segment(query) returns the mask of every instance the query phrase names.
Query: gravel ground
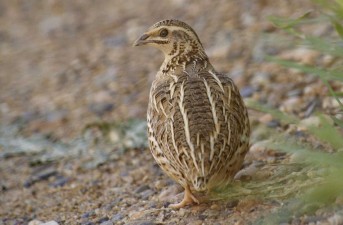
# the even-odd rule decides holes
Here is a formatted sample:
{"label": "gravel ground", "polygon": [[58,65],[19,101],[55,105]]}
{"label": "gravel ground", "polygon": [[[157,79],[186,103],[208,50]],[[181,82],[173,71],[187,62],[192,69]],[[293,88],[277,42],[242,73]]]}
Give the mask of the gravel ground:
{"label": "gravel ground", "polygon": [[[333,65],[334,59],[303,47],[294,45],[293,39],[283,32],[274,28],[267,18],[271,15],[295,18],[310,10],[316,10],[310,1],[273,1],[269,0],[249,1],[192,1],[180,0],[159,2],[150,0],[138,1],[129,0],[97,1],[86,0],[70,1],[49,0],[45,1],[0,1],[0,85],[0,224],[41,224],[38,221],[62,224],[104,225],[117,224],[145,225],[156,224],[253,224],[285,204],[279,198],[271,199],[248,193],[241,193],[235,198],[219,198],[215,202],[204,198],[204,203],[175,211],[168,208],[168,203],[182,200],[182,189],[166,176],[162,172],[155,163],[146,145],[145,128],[145,116],[150,85],[162,61],[162,54],[155,49],[132,48],[130,44],[148,27],[161,19],[174,18],[186,21],[196,30],[212,62],[218,71],[228,72],[237,84],[246,100],[257,100],[303,119],[304,126],[317,124],[316,110],[332,114],[337,113],[338,105],[320,80],[293,70],[286,69],[265,60],[266,55],[275,55],[284,59],[291,59],[310,65]],[[315,140],[304,131],[287,124],[282,124],[269,115],[250,110],[251,123],[253,127],[251,148],[245,163],[234,184],[239,186],[243,181],[266,181],[298,159],[296,155],[288,156],[262,146],[270,134],[260,125],[292,135],[326,151],[333,150]],[[343,224],[342,207],[331,210],[316,211],[315,215],[301,215],[285,221],[281,224]],[[333,29],[327,24],[312,24],[303,27],[305,32],[319,36],[331,34]],[[332,83],[334,89],[343,92],[342,83]],[[343,206],[343,198],[336,201]]]}

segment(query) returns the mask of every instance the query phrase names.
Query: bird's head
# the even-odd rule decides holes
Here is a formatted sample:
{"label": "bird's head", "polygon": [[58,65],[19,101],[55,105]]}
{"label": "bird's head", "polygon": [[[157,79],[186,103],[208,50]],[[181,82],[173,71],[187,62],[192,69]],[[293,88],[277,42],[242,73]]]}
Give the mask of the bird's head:
{"label": "bird's head", "polygon": [[192,57],[193,54],[199,57],[203,58],[207,58],[202,45],[196,33],[190,26],[183,22],[178,20],[171,19],[169,20],[165,20],[158,22],[152,26],[134,42],[133,46],[139,46],[146,45],[155,47],[159,49],[164,53],[166,58],[172,58],[176,56],[187,56],[187,58]]}

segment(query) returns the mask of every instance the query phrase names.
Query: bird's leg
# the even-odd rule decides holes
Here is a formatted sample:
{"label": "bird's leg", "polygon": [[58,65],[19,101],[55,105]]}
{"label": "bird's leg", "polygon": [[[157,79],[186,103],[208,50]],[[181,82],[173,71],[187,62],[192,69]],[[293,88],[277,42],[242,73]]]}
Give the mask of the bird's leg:
{"label": "bird's leg", "polygon": [[189,185],[188,185],[185,187],[184,196],[183,200],[179,203],[175,204],[171,204],[169,207],[176,209],[178,209],[184,207],[189,204],[193,203],[194,202],[198,204],[199,204],[199,202],[197,198],[193,195],[190,189]]}

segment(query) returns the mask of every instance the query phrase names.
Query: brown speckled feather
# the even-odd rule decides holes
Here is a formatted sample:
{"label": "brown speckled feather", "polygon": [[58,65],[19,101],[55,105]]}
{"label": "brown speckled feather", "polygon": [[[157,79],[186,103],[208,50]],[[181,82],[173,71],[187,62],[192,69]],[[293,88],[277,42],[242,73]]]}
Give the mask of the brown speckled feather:
{"label": "brown speckled feather", "polygon": [[162,76],[154,81],[150,95],[150,103],[148,107],[148,128],[151,151],[158,164],[172,177],[184,187],[187,183],[197,191],[203,191],[217,185],[227,183],[240,168],[248,148],[249,124],[242,123],[242,117],[248,122],[246,109],[239,94],[237,87],[233,84],[232,80],[225,75],[207,71],[203,71],[190,77],[188,73],[175,74],[177,80]]}

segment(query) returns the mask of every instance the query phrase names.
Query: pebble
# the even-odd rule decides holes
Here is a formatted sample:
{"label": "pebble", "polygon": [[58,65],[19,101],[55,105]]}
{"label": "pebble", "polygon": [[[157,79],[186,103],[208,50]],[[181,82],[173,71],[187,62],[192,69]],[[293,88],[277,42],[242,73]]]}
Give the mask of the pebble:
{"label": "pebble", "polygon": [[252,78],[251,82],[250,83],[257,85],[259,87],[264,87],[270,84],[270,80],[271,74],[264,72],[256,72]]}
{"label": "pebble", "polygon": [[194,220],[196,221],[192,221],[187,224],[191,225],[202,225],[203,224],[203,220]]}
{"label": "pebble", "polygon": [[112,111],[114,108],[114,104],[110,103],[103,102],[105,103],[93,103],[88,106],[89,110],[94,113],[98,116],[102,116],[106,113]]}
{"label": "pebble", "polygon": [[215,210],[219,210],[220,208],[221,207],[217,204],[212,204],[210,208],[211,209]]}
{"label": "pebble", "polygon": [[304,113],[304,117],[309,117],[315,110],[319,105],[320,103],[321,102],[317,99],[312,100],[308,105],[307,104],[306,111]]}
{"label": "pebble", "polygon": [[240,91],[240,93],[243,98],[250,97],[251,97],[256,90],[256,89],[250,86],[245,86],[247,87],[243,87]]}
{"label": "pebble", "polygon": [[258,118],[258,121],[262,123],[267,124],[269,122],[273,120],[273,118],[271,114],[264,114],[264,115]]}
{"label": "pebble", "polygon": [[116,214],[111,217],[111,221],[115,223],[121,221],[124,217],[124,215],[120,213],[118,213]]}
{"label": "pebble", "polygon": [[113,225],[115,224],[111,221],[106,221],[104,222],[103,222],[99,225]]}
{"label": "pebble", "polygon": [[[322,102],[322,107],[325,109],[339,108],[340,106],[339,102],[333,97],[324,97],[323,101]],[[343,98],[338,99],[342,102],[343,102]]]}
{"label": "pebble", "polygon": [[152,221],[146,220],[139,220],[137,221],[133,221],[129,223],[126,224],[128,225],[155,225],[156,223]]}
{"label": "pebble", "polygon": [[29,222],[28,225],[39,225],[43,224],[43,222],[38,220],[33,220]]}
{"label": "pebble", "polygon": [[55,221],[49,221],[45,223],[41,221],[37,220],[33,220],[29,222],[28,225],[60,225]]}
{"label": "pebble", "polygon": [[318,57],[320,53],[317,51],[309,49],[304,47],[301,47],[296,49],[285,51],[280,56],[280,58],[288,60],[296,61],[302,63],[302,64],[313,65]]}
{"label": "pebble", "polygon": [[248,167],[241,170],[234,176],[235,181],[236,180],[251,180],[251,179],[254,175],[255,174],[257,173],[259,169],[256,165],[257,164],[253,163],[252,164],[248,166]]}
{"label": "pebble", "polygon": [[96,215],[94,211],[89,211],[91,212],[87,212],[82,215],[81,214],[81,218],[88,218],[92,216]]}
{"label": "pebble", "polygon": [[83,223],[80,225],[96,225],[92,222],[88,221],[88,222]]}
{"label": "pebble", "polygon": [[292,112],[298,109],[299,109],[300,106],[301,108],[300,99],[299,97],[291,97],[283,101],[283,103],[280,108],[281,111],[288,112]]}
{"label": "pebble", "polygon": [[270,121],[266,124],[266,125],[271,128],[275,128],[280,126],[281,125],[279,121],[274,119]]}
{"label": "pebble", "polygon": [[134,211],[129,213],[129,218],[132,220],[136,220],[142,218],[146,213],[146,211],[144,210],[140,210],[142,211]]}
{"label": "pebble", "polygon": [[306,118],[300,121],[299,125],[304,128],[315,127],[319,127],[320,123],[321,122],[319,117],[317,116],[312,116],[307,118]]}
{"label": "pebble", "polygon": [[143,201],[144,200],[148,200],[150,196],[152,196],[154,193],[154,191],[150,189],[146,190],[140,193],[140,195]]}
{"label": "pebble", "polygon": [[97,224],[101,224],[101,223],[109,221],[109,218],[107,217],[102,217],[104,218],[100,218],[97,222]]}
{"label": "pebble", "polygon": [[154,187],[155,185],[155,188],[159,190],[163,188],[167,185],[167,182],[164,180],[158,180],[157,182],[156,180]]}
{"label": "pebble", "polygon": [[178,185],[172,185],[166,188],[167,189],[162,190],[158,197],[159,201],[165,201],[173,199],[175,199],[175,197],[179,192],[180,194],[180,187],[179,189]]}
{"label": "pebble", "polygon": [[296,97],[301,95],[303,91],[302,89],[293,89],[295,90],[288,91],[287,94],[288,97]]}
{"label": "pebble", "polygon": [[261,155],[265,155],[267,150],[267,147],[270,141],[268,140],[262,140],[264,141],[259,141],[254,143],[250,148],[249,152],[257,157],[257,158],[263,156]]}
{"label": "pebble", "polygon": [[186,209],[182,208],[180,208],[178,212],[178,214],[180,217],[184,217],[186,213]]}
{"label": "pebble", "polygon": [[341,214],[337,214],[337,213],[327,219],[330,225],[338,225],[343,224],[343,215]]}
{"label": "pebble", "polygon": [[146,184],[142,185],[135,190],[134,192],[136,193],[140,193],[144,191],[148,190],[151,188],[147,185]]}
{"label": "pebble", "polygon": [[51,221],[47,222],[40,225],[60,225],[55,221]]}
{"label": "pebble", "polygon": [[60,176],[60,177],[56,179],[53,183],[49,184],[53,187],[61,187],[65,185],[69,180],[70,179],[62,176]]}
{"label": "pebble", "polygon": [[56,121],[60,121],[64,120],[67,116],[68,112],[64,110],[60,110],[58,111],[54,111],[48,112],[45,116],[47,121],[52,122]]}
{"label": "pebble", "polygon": [[24,187],[28,188],[29,187],[35,183],[39,181],[48,179],[49,177],[54,176],[57,174],[57,170],[53,167],[49,167],[43,166],[39,168],[32,174],[32,175],[29,179],[24,182]]}

